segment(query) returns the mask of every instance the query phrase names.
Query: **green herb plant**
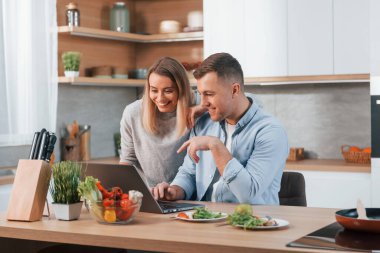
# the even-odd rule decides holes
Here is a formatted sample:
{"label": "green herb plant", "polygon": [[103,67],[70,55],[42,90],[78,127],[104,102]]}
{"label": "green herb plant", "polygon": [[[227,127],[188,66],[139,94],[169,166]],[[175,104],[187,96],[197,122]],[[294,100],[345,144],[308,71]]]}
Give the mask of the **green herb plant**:
{"label": "green herb plant", "polygon": [[193,219],[213,219],[222,217],[222,214],[220,213],[215,213],[211,212],[206,209],[202,207],[198,208],[195,208],[196,211],[193,214]]}
{"label": "green herb plant", "polygon": [[234,213],[228,216],[227,221],[228,224],[235,226],[243,226],[244,229],[251,229],[257,226],[263,226],[266,221],[261,219],[258,217],[252,215],[252,208],[250,205],[246,204],[241,204],[236,207]]}
{"label": "green herb plant", "polygon": [[55,203],[64,204],[70,204],[80,202],[80,196],[78,190],[78,186],[83,175],[82,170],[82,165],[76,162],[70,161],[61,161],[61,162],[54,164],[52,168],[52,181],[49,188],[50,192]]}
{"label": "green herb plant", "polygon": [[79,67],[80,63],[81,53],[79,52],[71,51],[67,51],[62,54],[62,59],[65,71],[79,71]]}
{"label": "green herb plant", "polygon": [[121,147],[121,134],[119,133],[114,133],[113,138],[114,138],[115,152],[116,156],[117,156],[121,155],[119,154],[119,150]]}
{"label": "green herb plant", "polygon": [[80,196],[81,196],[85,199],[90,201],[93,203],[97,202],[102,200],[102,195],[97,186],[98,179],[95,178],[91,176],[87,176],[83,182],[82,180],[79,184],[78,191]]}

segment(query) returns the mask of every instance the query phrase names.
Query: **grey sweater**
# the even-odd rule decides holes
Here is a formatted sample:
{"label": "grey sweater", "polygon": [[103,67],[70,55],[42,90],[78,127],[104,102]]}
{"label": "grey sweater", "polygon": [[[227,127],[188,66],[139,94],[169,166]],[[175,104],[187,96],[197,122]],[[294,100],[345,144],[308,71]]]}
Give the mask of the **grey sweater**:
{"label": "grey sweater", "polygon": [[121,148],[120,161],[129,163],[134,165],[144,173],[149,186],[154,186],[159,183],[165,181],[170,183],[174,178],[179,168],[182,164],[186,153],[185,151],[179,154],[175,153],[178,149],[189,137],[189,131],[183,136],[179,138],[176,135],[176,112],[170,113],[159,113],[158,115],[161,132],[157,135],[152,135],[146,132],[142,125],[141,114],[142,100],[138,100],[126,106],[120,123],[121,141]]}

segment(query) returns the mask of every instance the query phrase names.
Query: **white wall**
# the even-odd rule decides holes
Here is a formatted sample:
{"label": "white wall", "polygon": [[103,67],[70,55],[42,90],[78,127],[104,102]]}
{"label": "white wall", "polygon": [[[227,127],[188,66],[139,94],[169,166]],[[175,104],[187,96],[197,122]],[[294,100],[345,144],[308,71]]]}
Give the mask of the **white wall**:
{"label": "white wall", "polygon": [[0,213],[3,212],[5,212],[7,210],[8,204],[9,199],[12,188],[12,184],[9,184],[5,185],[0,185]]}

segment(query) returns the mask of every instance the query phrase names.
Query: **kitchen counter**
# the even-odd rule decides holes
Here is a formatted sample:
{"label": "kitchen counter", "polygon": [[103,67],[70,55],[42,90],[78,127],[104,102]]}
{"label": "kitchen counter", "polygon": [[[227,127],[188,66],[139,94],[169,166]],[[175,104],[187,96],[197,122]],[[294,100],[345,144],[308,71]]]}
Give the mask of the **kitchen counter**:
{"label": "kitchen counter", "polygon": [[[304,159],[306,160],[294,161],[287,161],[285,170],[298,171],[296,170],[305,171],[319,171],[340,172],[354,172],[367,173],[371,173],[371,164],[362,164],[348,163],[341,159]],[[110,157],[106,158],[93,159],[89,162],[104,163],[110,163],[115,164],[119,162],[119,157]]]}
{"label": "kitchen counter", "polygon": [[[127,225],[108,225],[100,224],[91,218],[87,210],[83,209],[79,220],[67,222],[57,220],[53,217],[49,218],[44,217],[41,221],[29,222],[7,221],[4,214],[0,214],[0,237],[63,243],[132,249],[152,251],[177,252],[280,252],[332,252],[329,251],[286,247],[286,244],[335,221],[334,214],[336,209],[280,206],[254,206],[254,215],[269,215],[275,218],[285,219],[290,222],[289,227],[268,231],[255,231],[245,230],[220,223],[195,223],[175,220],[171,218],[173,214],[164,215],[160,214],[139,213],[135,220]],[[210,210],[231,213],[236,205],[231,204],[204,202]]]}

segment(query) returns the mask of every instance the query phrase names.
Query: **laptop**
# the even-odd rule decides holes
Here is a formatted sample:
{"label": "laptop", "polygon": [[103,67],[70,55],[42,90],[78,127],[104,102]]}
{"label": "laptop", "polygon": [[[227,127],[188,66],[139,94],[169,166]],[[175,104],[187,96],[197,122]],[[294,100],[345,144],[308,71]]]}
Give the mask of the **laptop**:
{"label": "laptop", "polygon": [[181,203],[177,202],[156,200],[153,196],[147,184],[146,184],[144,176],[132,165],[111,164],[83,163],[83,168],[84,166],[86,176],[92,176],[98,179],[106,189],[116,186],[122,187],[123,192],[128,193],[129,190],[137,190],[143,194],[142,206],[139,211],[153,213],[171,213],[189,210],[199,207],[205,207],[201,204],[189,203]]}

